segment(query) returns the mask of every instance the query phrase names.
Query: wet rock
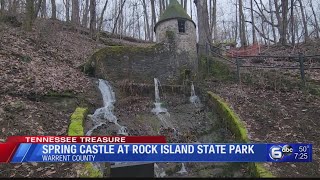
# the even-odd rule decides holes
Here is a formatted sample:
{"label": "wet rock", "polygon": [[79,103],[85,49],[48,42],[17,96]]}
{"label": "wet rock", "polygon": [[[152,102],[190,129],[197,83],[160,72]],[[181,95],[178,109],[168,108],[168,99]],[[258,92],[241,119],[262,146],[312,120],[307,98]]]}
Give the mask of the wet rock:
{"label": "wet rock", "polygon": [[15,101],[10,103],[4,107],[4,110],[10,112],[18,112],[23,110],[26,109],[26,104],[24,102],[20,101]]}
{"label": "wet rock", "polygon": [[233,177],[243,177],[243,173],[239,171],[235,171],[237,172],[234,172]]}
{"label": "wet rock", "polygon": [[222,174],[223,174],[224,170],[221,168],[217,168],[213,169],[211,173],[212,173],[213,176],[218,176]]}

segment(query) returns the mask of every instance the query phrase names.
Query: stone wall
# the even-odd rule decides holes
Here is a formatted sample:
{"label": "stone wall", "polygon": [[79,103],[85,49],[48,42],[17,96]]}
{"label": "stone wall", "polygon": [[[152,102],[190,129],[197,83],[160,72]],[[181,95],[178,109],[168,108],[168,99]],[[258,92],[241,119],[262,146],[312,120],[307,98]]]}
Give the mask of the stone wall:
{"label": "stone wall", "polygon": [[146,83],[150,84],[153,83],[153,78],[157,78],[164,84],[179,84],[180,76],[180,69],[176,67],[176,60],[172,54],[174,54],[170,49],[170,44],[158,44],[150,47],[115,46],[111,46],[100,50],[93,54],[89,61],[83,66],[85,72],[96,77],[101,78],[112,81],[129,80],[134,81],[132,82]]}
{"label": "stone wall", "polygon": [[186,72],[190,72],[188,76],[191,79],[196,77],[198,68],[198,64],[196,48],[196,32],[194,24],[190,21],[186,21],[186,33],[178,33],[178,20],[169,20],[163,22],[157,26],[157,38],[161,38],[165,40],[155,45],[148,47],[116,46],[107,47],[96,52],[84,66],[84,70],[94,76],[100,78],[113,81],[124,80],[130,80],[139,83],[153,83],[153,78],[158,78],[162,84],[174,85],[181,84],[186,77]]}
{"label": "stone wall", "polygon": [[185,29],[185,33],[180,33],[178,29],[178,20],[176,19],[172,19],[170,20],[164,21],[160,23],[157,25],[156,30],[156,34],[157,42],[162,43],[160,42],[165,42],[174,43],[175,47],[174,46],[174,50],[179,58],[177,60],[177,66],[186,66],[186,67],[191,69],[195,72],[197,71],[198,65],[197,58],[196,35],[196,30],[195,26],[192,21],[186,20]]}

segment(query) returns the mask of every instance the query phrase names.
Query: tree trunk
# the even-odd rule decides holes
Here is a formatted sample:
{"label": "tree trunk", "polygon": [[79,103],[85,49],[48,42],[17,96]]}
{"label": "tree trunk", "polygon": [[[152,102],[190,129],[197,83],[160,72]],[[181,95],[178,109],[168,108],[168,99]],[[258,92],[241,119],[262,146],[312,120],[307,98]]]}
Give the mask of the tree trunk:
{"label": "tree trunk", "polygon": [[124,5],[126,1],[127,0],[123,0],[121,5],[120,8],[120,9],[115,20],[114,25],[112,32],[114,34],[116,29],[119,18],[122,13]]}
{"label": "tree trunk", "polygon": [[91,37],[94,37],[96,29],[96,0],[90,0],[90,33]]}
{"label": "tree trunk", "polygon": [[234,41],[237,42],[238,36],[238,1],[234,2],[237,4],[235,4],[236,8],[236,16],[235,14],[236,18],[236,22],[234,23],[236,23],[235,28],[235,37]]}
{"label": "tree trunk", "polygon": [[216,19],[217,13],[216,14],[217,10],[217,0],[213,0],[212,15],[212,22],[213,38],[215,43],[217,43],[218,39],[218,35],[217,22],[217,17]]}
{"label": "tree trunk", "polygon": [[[83,12],[82,25],[83,27],[87,27],[88,23],[89,8],[89,0],[86,0],[85,3],[84,9]],[[90,2],[90,6],[91,8],[91,4]]]}
{"label": "tree trunk", "polygon": [[272,31],[274,43],[276,44],[277,42],[277,37],[275,27],[273,25],[274,25],[274,16],[272,15],[274,15],[272,6],[271,1],[272,0],[269,0],[269,9],[271,13],[270,14],[271,23],[273,24],[272,27]]}
{"label": "tree trunk", "polygon": [[292,37],[291,38],[291,43],[293,47],[295,44],[295,39],[294,24],[294,4],[295,0],[291,0],[291,33]]}
{"label": "tree trunk", "polygon": [[163,6],[162,5],[163,1],[161,0],[159,0],[159,12],[160,12],[159,16],[160,18],[163,12]]}
{"label": "tree trunk", "polygon": [[310,6],[313,14],[315,23],[315,26],[316,30],[315,28],[316,36],[319,40],[320,37],[319,32],[320,30],[316,14],[313,7],[312,0],[310,0],[309,3]]}
{"label": "tree trunk", "polygon": [[64,3],[65,3],[66,11],[66,22],[69,22],[70,20],[70,0],[65,0]]}
{"label": "tree trunk", "polygon": [[17,16],[17,9],[19,1],[17,0],[13,0],[13,3],[10,5],[12,6],[10,12],[10,14],[15,16],[16,14]]}
{"label": "tree trunk", "polygon": [[71,20],[72,24],[77,25],[81,24],[80,23],[79,8],[79,1],[77,0],[72,0],[72,9]]}
{"label": "tree trunk", "polygon": [[183,6],[185,10],[186,12],[187,10],[187,5],[188,3],[187,2],[189,1],[185,0],[184,1],[184,2]]}
{"label": "tree trunk", "polygon": [[56,5],[55,0],[51,0],[52,12],[52,14],[51,18],[53,19],[57,19],[56,12]]}
{"label": "tree trunk", "polygon": [[[156,19],[155,4],[155,0],[151,0],[151,4],[152,18],[152,28],[155,27],[156,23]],[[151,37],[152,41],[154,40],[153,36],[154,38],[154,32],[152,29],[151,33]]]}
{"label": "tree trunk", "polygon": [[309,40],[308,29],[307,25],[306,16],[304,10],[303,5],[301,0],[298,0],[300,6],[301,16],[304,28],[304,38],[305,42],[308,42]]}
{"label": "tree trunk", "polygon": [[276,13],[278,20],[278,26],[280,37],[279,42],[280,40],[281,45],[286,45],[287,41],[287,24],[288,26],[287,20],[288,4],[288,0],[281,0],[281,17],[280,14],[280,8],[275,0]]}
{"label": "tree trunk", "polygon": [[168,6],[168,0],[165,0],[165,3],[162,4],[166,6],[164,6],[164,11]]}
{"label": "tree trunk", "polygon": [[47,4],[46,0],[41,0],[43,1],[41,7],[41,18],[46,18],[47,16],[47,9],[46,2]]}
{"label": "tree trunk", "polygon": [[0,3],[1,7],[0,11],[2,12],[0,13],[4,13],[5,9],[5,0],[1,0]]}
{"label": "tree trunk", "polygon": [[252,28],[252,40],[254,45],[256,42],[256,34],[254,26],[255,26],[254,20],[253,5],[253,0],[250,0],[251,14]]}
{"label": "tree trunk", "polygon": [[205,48],[207,43],[211,43],[212,35],[210,35],[209,30],[208,11],[207,5],[207,1],[205,0],[195,0],[194,3],[195,3],[197,8],[198,24],[198,29],[199,41],[198,43],[200,48],[199,51],[200,54],[204,54],[206,53],[206,49]]}
{"label": "tree trunk", "polygon": [[34,14],[34,0],[26,0],[26,14],[24,22],[24,27],[26,31],[32,31],[32,26]]}
{"label": "tree trunk", "polygon": [[104,29],[102,27],[103,23],[104,15],[107,7],[108,1],[109,0],[106,0],[105,4],[104,5],[103,10],[102,10],[99,23],[98,30],[101,31]]}
{"label": "tree trunk", "polygon": [[148,39],[149,41],[150,39],[150,31],[149,20],[147,10],[147,6],[145,0],[142,0],[144,11],[145,20],[146,24],[146,32]]}
{"label": "tree trunk", "polygon": [[[35,7],[34,18],[35,20],[37,18],[39,13],[42,6],[43,0],[38,0]],[[15,6],[14,4],[15,8],[13,9],[16,9],[16,4]]]}
{"label": "tree trunk", "polygon": [[246,36],[245,27],[245,20],[243,10],[243,4],[242,0],[239,0],[239,14],[240,30],[240,36],[241,46],[243,47],[247,46]]}

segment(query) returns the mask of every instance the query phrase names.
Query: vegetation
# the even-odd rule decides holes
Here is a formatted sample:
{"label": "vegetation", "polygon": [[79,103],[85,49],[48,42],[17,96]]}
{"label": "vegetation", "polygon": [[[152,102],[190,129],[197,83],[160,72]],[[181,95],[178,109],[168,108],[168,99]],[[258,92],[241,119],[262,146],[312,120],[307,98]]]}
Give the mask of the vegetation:
{"label": "vegetation", "polygon": [[[223,117],[226,122],[226,123],[230,130],[234,133],[237,140],[243,143],[247,143],[250,142],[249,137],[248,139],[247,131],[241,120],[239,118],[222,98],[212,92],[208,92],[208,94],[212,102],[213,101],[214,102],[216,109],[220,115],[221,116]],[[255,177],[260,177],[265,178],[274,177],[269,171],[264,168],[261,164],[257,163],[249,163],[249,167],[252,175]]]}
{"label": "vegetation", "polygon": [[87,108],[80,108],[80,107],[75,110],[76,111],[72,114],[71,118],[71,122],[69,126],[68,133],[69,136],[82,136],[84,135],[83,122],[85,119],[87,112]]}

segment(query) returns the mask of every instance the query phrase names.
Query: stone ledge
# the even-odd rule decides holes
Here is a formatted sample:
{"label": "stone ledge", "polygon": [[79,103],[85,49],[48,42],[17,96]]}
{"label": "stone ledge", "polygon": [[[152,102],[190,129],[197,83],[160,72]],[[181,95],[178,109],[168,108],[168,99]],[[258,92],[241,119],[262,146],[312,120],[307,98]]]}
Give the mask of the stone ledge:
{"label": "stone ledge", "polygon": [[[208,91],[207,93],[208,93],[209,98],[214,104],[217,109],[219,115],[225,118],[228,127],[235,135],[236,140],[243,143],[247,143],[250,142],[248,137],[247,130],[240,119],[235,112],[232,111],[232,110],[226,102],[220,97],[216,94],[212,92]],[[266,169],[263,167],[262,163],[249,163],[249,169],[252,176],[257,177],[266,178],[270,177],[274,177],[271,172],[270,172]]]}

